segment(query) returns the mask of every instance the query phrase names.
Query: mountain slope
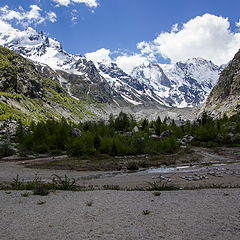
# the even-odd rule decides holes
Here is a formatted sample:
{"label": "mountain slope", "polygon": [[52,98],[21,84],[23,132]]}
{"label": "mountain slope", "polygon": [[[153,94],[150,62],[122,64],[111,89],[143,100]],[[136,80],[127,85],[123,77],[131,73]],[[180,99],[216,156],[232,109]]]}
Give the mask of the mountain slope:
{"label": "mountain slope", "polygon": [[86,115],[93,116],[94,114],[89,111],[84,107],[84,103],[69,96],[69,95],[61,86],[58,81],[42,76],[36,69],[35,65],[21,56],[5,48],[0,46],[0,107],[1,115],[0,119],[6,119],[10,118],[15,119],[23,119],[26,121],[33,120],[39,120],[49,118],[59,118],[64,117],[74,121],[78,121]]}
{"label": "mountain slope", "polygon": [[208,98],[202,110],[203,111],[207,112],[216,117],[222,117],[225,113],[229,116],[240,112],[240,50],[236,54],[233,59],[229,64],[223,71],[220,76],[219,80],[217,84],[213,89]]}

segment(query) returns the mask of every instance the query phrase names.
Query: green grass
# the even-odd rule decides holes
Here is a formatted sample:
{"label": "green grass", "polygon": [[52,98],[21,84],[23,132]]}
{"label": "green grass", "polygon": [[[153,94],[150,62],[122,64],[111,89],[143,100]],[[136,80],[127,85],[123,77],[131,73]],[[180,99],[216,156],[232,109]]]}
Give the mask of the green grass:
{"label": "green grass", "polygon": [[23,95],[9,92],[4,92],[0,91],[0,96],[3,96],[7,98],[18,99],[18,100],[23,98]]}

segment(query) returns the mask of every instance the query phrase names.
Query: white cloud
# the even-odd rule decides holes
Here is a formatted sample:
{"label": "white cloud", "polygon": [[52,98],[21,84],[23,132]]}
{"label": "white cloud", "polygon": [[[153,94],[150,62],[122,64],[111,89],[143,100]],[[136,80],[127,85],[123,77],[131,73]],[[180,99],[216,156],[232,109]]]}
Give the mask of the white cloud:
{"label": "white cloud", "polygon": [[1,20],[0,21],[0,33],[9,32],[7,31],[12,31],[13,29],[11,25]]}
{"label": "white cloud", "polygon": [[138,43],[137,42],[137,47],[140,51],[142,55],[148,55],[148,56],[153,54],[155,53],[155,49],[151,46],[153,45],[147,42],[143,41]]}
{"label": "white cloud", "polygon": [[102,48],[94,52],[88,53],[85,54],[86,58],[89,60],[93,61],[94,63],[103,62],[103,61],[106,62],[110,62],[111,60],[110,55],[111,53],[109,49]]}
{"label": "white cloud", "polygon": [[26,11],[20,6],[18,10],[11,10],[7,5],[3,7],[0,7],[0,20],[4,21],[5,23],[15,21],[16,23],[26,27],[32,24],[36,24],[34,25],[40,24],[48,20],[52,22],[55,22],[57,17],[55,13],[51,11],[52,12],[47,12],[45,17],[44,18],[41,14],[42,10],[39,6],[35,5],[31,5],[29,6],[30,10]]}
{"label": "white cloud", "polygon": [[58,3],[58,5],[64,6],[68,6],[71,2],[71,0],[51,0],[53,1],[57,3]]}
{"label": "white cloud", "polygon": [[14,20],[23,25],[27,25],[31,22],[37,24],[44,22],[44,18],[42,17],[40,13],[43,10],[36,5],[30,5],[30,10],[28,11],[24,11],[22,7],[19,8],[19,11],[14,10],[10,10],[8,6],[3,6],[5,7],[0,8],[0,19],[4,21],[9,21]]}
{"label": "white cloud", "polygon": [[[205,14],[202,16],[198,16],[185,23],[181,27],[177,24],[173,25],[171,32],[160,33],[158,37],[151,42],[148,43],[144,42],[137,45],[141,52],[145,54],[149,53],[150,54],[156,53],[167,59],[168,57],[172,62],[188,60],[188,58],[201,57],[212,61],[217,64],[221,64],[226,63],[231,60],[240,47],[240,33],[232,32],[230,29],[230,24],[227,17],[225,18],[209,14]],[[240,22],[235,24],[240,27]]]}
{"label": "white cloud", "polygon": [[78,13],[76,9],[73,9],[71,12],[71,20],[73,24],[76,24],[78,20]]}
{"label": "white cloud", "polygon": [[59,7],[60,6],[67,6],[71,4],[78,3],[83,3],[87,6],[91,8],[96,8],[99,4],[97,0],[51,0],[57,3]]}
{"label": "white cloud", "polygon": [[148,59],[140,54],[135,54],[133,55],[129,55],[119,56],[116,58],[116,62],[118,66],[119,67],[124,71],[129,74],[132,72],[133,68],[138,66],[144,63],[144,62],[148,62]]}
{"label": "white cloud", "polygon": [[57,17],[56,13],[55,13],[51,11],[49,12],[47,12],[47,19],[51,22],[53,23],[57,21]]}

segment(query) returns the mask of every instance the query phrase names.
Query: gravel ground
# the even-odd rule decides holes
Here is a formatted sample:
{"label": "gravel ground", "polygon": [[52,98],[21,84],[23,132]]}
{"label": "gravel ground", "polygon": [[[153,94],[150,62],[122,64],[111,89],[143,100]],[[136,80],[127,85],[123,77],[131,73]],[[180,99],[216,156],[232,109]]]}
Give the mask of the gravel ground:
{"label": "gravel ground", "polygon": [[[156,239],[179,240],[193,240],[199,239],[206,240],[210,239],[223,240],[240,240],[240,189],[210,189],[205,190],[162,192],[159,197],[155,196],[150,192],[124,191],[59,192],[51,193],[47,196],[35,196],[30,194],[28,197],[23,197],[21,191],[12,191],[11,192],[0,191],[0,240],[33,240],[38,239],[45,240],[64,239],[83,240],[87,239],[122,240]],[[148,210],[151,212],[147,215],[143,214],[143,210]],[[92,201],[92,206],[85,205],[87,201]],[[44,203],[39,205],[40,202]]]}

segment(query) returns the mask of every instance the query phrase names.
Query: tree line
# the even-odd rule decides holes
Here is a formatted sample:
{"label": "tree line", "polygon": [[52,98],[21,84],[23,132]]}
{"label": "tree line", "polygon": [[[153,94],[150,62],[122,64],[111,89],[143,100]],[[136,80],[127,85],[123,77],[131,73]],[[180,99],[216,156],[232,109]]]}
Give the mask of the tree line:
{"label": "tree line", "polygon": [[[22,154],[39,153],[46,153],[59,154],[65,151],[68,155],[75,156],[89,156],[97,154],[106,154],[114,156],[148,154],[152,154],[173,153],[179,151],[181,140],[184,136],[192,136],[193,141],[186,143],[196,146],[212,147],[222,145],[238,145],[240,142],[240,115],[238,114],[230,118],[225,116],[221,119],[214,119],[204,113],[201,118],[193,122],[187,121],[177,125],[175,121],[166,118],[162,121],[159,116],[154,122],[147,119],[136,121],[132,115],[120,112],[118,116],[109,115],[109,121],[91,121],[76,123],[69,122],[64,119],[57,121],[52,119],[44,122],[32,123],[26,127],[19,121],[15,140],[18,144],[18,149]],[[163,137],[163,133],[167,133]]]}

